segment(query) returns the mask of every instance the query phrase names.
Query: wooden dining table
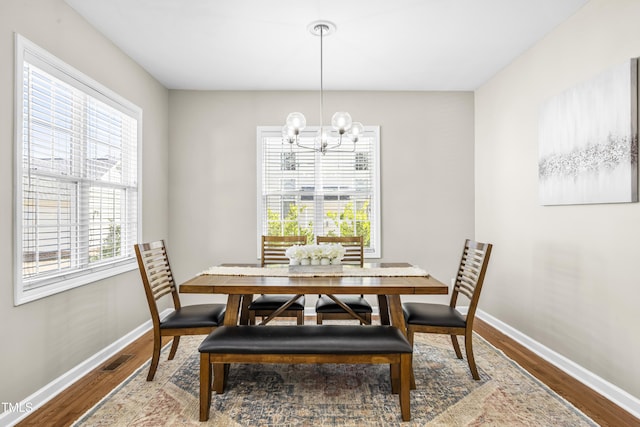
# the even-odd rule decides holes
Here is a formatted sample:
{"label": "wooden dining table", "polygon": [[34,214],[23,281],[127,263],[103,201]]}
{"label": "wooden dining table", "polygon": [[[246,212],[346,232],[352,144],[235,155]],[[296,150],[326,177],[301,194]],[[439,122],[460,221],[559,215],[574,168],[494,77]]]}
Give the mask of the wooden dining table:
{"label": "wooden dining table", "polygon": [[[277,269],[260,269],[259,275],[223,274],[218,273],[208,274],[201,274],[186,281],[179,286],[180,293],[204,294],[224,294],[228,295],[224,326],[248,324],[248,306],[255,294],[286,294],[307,295],[317,294],[334,295],[355,294],[376,295],[378,299],[381,324],[392,325],[398,328],[406,335],[406,329],[400,295],[442,295],[448,293],[448,286],[427,273],[423,275],[402,275],[403,269],[410,270],[413,266],[407,263],[366,263],[364,267],[344,266],[343,270],[327,275],[318,276],[287,273],[283,270],[290,271],[288,266],[276,267]],[[357,276],[349,275],[349,268],[360,268]],[[385,269],[393,269],[395,275],[379,275]],[[225,264],[229,266],[250,266],[247,264]],[[367,275],[367,271],[371,271],[371,276]]]}

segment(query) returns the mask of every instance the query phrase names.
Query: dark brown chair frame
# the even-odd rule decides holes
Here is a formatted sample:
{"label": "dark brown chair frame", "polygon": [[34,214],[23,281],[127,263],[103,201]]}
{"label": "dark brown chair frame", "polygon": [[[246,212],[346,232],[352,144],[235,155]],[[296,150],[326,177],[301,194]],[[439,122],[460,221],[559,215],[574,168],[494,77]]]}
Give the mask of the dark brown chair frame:
{"label": "dark brown chair frame", "polygon": [[[317,236],[315,241],[319,244],[324,243],[340,243],[345,249],[345,254],[342,260],[342,264],[351,264],[364,267],[364,241],[363,236]],[[344,304],[339,298],[332,295],[328,295],[334,302],[342,307],[344,311],[343,313],[324,313],[316,312],[316,320],[317,324],[323,324],[323,320],[359,320],[361,324],[371,325],[371,313],[350,313],[347,309]],[[364,299],[364,294],[360,296]]]}
{"label": "dark brown chair frame", "polygon": [[415,333],[449,334],[458,360],[463,358],[458,341],[457,335],[465,336],[465,350],[468,362],[474,380],[480,379],[475,362],[472,345],[473,323],[488,264],[492,249],[492,244],[476,242],[466,239],[460,263],[450,300],[449,307],[455,309],[458,302],[459,294],[466,296],[470,301],[465,320],[465,327],[435,326],[412,324],[408,320],[407,325],[408,338],[413,347]]}
{"label": "dark brown chair frame", "polygon": [[168,361],[173,359],[179,346],[180,336],[185,335],[207,335],[217,327],[197,327],[161,328],[161,321],[157,301],[167,294],[171,296],[175,311],[182,309],[177,288],[174,281],[164,241],[160,240],[147,243],[136,244],[134,247],[143,284],[152,319],[154,344],[151,364],[149,370],[147,381],[152,381],[158,366],[162,344],[162,337],[167,336],[173,337],[172,344],[169,354]]}
{"label": "dark brown chair frame", "polygon": [[[307,236],[302,235],[292,236],[272,236],[262,235],[261,240],[261,266],[276,264],[288,264],[289,260],[285,253],[288,248],[294,245],[305,245],[307,242]],[[298,325],[304,325],[304,310],[289,309],[285,309],[273,317],[282,317],[286,318],[295,317]],[[254,326],[256,317],[260,317],[264,320],[273,314],[273,310],[248,310],[249,316],[249,324]],[[300,297],[297,295],[294,301]]]}

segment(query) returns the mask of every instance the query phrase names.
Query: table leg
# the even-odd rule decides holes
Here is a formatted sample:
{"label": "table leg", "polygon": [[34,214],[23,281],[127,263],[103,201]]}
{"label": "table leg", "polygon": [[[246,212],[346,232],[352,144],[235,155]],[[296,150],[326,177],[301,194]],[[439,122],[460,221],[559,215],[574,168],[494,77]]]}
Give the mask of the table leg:
{"label": "table leg", "polygon": [[249,323],[249,307],[252,302],[253,298],[253,294],[242,295],[242,301],[240,313],[240,320],[239,324],[242,325],[248,325]]}
{"label": "table leg", "polygon": [[[225,311],[224,326],[237,326],[239,320],[239,312],[241,301],[243,300],[242,295],[236,294],[228,294],[226,309]],[[213,369],[213,387],[216,393],[222,393],[224,389],[227,375],[229,368],[229,364],[214,364]]]}
{"label": "table leg", "polygon": [[[387,299],[389,303],[389,311],[391,319],[391,324],[399,329],[407,337],[407,331],[403,312],[402,307],[400,295],[388,295]],[[411,380],[410,378],[411,384],[410,388],[415,389],[416,387],[415,378],[412,365],[412,361],[410,366]]]}
{"label": "table leg", "polygon": [[391,325],[395,326],[401,330],[405,336],[407,335],[405,322],[404,315],[401,302],[400,295],[387,295],[387,299],[389,306],[389,314],[391,322]]}
{"label": "table leg", "polygon": [[229,294],[228,296],[225,314],[224,323],[225,326],[238,326],[238,317],[241,299],[242,299],[242,295],[234,294]]}
{"label": "table leg", "polygon": [[383,325],[390,325],[389,310],[388,304],[387,297],[386,295],[378,295],[379,314],[381,323]]}

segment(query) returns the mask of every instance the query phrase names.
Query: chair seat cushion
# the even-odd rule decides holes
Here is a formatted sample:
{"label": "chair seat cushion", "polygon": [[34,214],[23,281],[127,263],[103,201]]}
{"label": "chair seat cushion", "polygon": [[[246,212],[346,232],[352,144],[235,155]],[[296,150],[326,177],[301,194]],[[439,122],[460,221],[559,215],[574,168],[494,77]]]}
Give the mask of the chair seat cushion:
{"label": "chair seat cushion", "polygon": [[[356,313],[372,313],[372,306],[361,296],[340,295],[337,298],[348,306]],[[345,310],[341,307],[329,297],[323,294],[318,300],[315,308],[317,313],[345,313]]]}
{"label": "chair seat cushion", "polygon": [[404,303],[403,308],[405,319],[407,324],[430,326],[457,327],[465,328],[466,324],[466,318],[456,309],[444,304],[418,303]]}
{"label": "chair seat cushion", "polygon": [[226,304],[202,304],[196,305],[184,306],[176,310],[160,322],[160,329],[186,328],[209,327],[215,327],[223,324]]}
{"label": "chair seat cushion", "polygon": [[373,354],[412,353],[412,347],[402,332],[398,329],[392,326],[313,325],[295,326],[224,326],[216,329],[199,346],[200,353],[247,354]]}
{"label": "chair seat cushion", "polygon": [[[261,295],[253,301],[249,306],[249,310],[266,310],[275,311],[296,295],[290,294],[292,295]],[[304,311],[305,297],[301,296],[286,309],[289,310]]]}

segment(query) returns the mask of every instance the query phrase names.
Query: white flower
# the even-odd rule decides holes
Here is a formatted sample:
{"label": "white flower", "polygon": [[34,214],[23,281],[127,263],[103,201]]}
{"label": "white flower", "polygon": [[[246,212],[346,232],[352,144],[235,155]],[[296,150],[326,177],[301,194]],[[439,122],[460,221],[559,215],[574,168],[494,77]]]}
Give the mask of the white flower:
{"label": "white flower", "polygon": [[341,260],[345,253],[345,248],[340,244],[337,243],[333,244],[326,244],[298,245],[294,245],[286,249],[285,255],[290,259],[299,261],[305,259],[313,259],[328,258],[331,260]]}
{"label": "white flower", "polygon": [[303,245],[294,245],[286,249],[285,254],[289,259],[300,260],[307,257],[306,254],[305,246]]}
{"label": "white flower", "polygon": [[322,257],[328,258],[332,260],[337,259],[342,259],[345,253],[345,248],[340,244],[336,243],[334,244],[325,244],[321,245]]}

